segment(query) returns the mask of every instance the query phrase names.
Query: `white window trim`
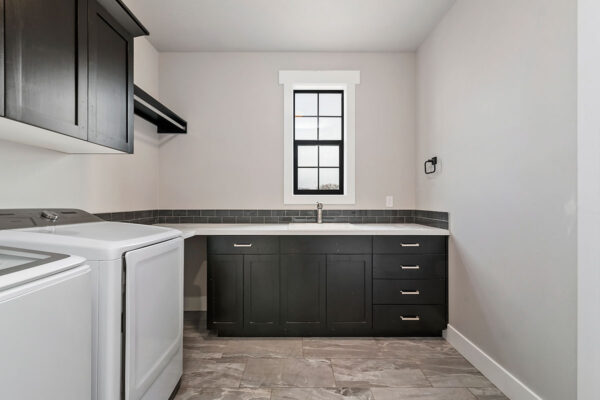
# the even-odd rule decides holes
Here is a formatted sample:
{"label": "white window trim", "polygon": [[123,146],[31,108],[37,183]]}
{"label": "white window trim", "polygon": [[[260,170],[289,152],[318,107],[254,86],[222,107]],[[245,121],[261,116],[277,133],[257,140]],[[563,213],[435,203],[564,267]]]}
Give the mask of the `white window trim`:
{"label": "white window trim", "polygon": [[[279,83],[284,85],[284,190],[284,204],[312,204],[319,202],[326,204],[355,204],[355,85],[360,84],[360,71],[279,71]],[[344,195],[294,195],[293,147],[293,91],[302,89],[314,89],[318,90],[335,89],[344,91],[344,116],[345,120],[344,141]]]}

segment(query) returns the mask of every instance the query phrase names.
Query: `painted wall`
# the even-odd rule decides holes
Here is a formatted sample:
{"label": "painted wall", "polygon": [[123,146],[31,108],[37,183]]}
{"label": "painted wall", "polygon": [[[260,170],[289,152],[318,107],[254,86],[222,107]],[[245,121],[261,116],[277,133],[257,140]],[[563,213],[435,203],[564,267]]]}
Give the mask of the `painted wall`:
{"label": "painted wall", "polygon": [[560,0],[458,0],[418,52],[418,166],[426,158],[437,155],[441,162],[441,171],[436,175],[417,174],[417,208],[450,211],[451,239],[449,273],[450,324],[543,399],[576,399],[576,314],[577,310],[576,223],[576,93],[576,2]]}
{"label": "painted wall", "polygon": [[600,30],[597,23],[600,18],[600,3],[596,0],[578,0],[578,163],[578,297],[578,393],[579,399],[595,399],[600,391],[600,349],[597,339],[600,328],[600,256],[600,115],[600,74]]}
{"label": "painted wall", "polygon": [[385,208],[385,195],[394,195],[394,208],[414,208],[415,166],[415,54],[347,53],[160,53],[160,98],[188,121],[189,131],[188,135],[174,136],[160,144],[160,208],[283,208],[283,89],[278,82],[278,70],[308,69],[313,70],[361,70],[361,82],[356,88],[356,205],[345,208]]}
{"label": "painted wall", "polygon": [[[111,212],[129,210],[153,209],[158,207],[158,140],[155,127],[136,117],[134,124],[134,155],[72,155],[8,142],[0,141],[0,186],[2,190],[0,197],[0,208],[39,208],[44,207],[79,208],[92,212]],[[156,95],[158,91],[158,54],[151,44],[144,38],[136,38],[134,49],[135,82],[149,92]]]}

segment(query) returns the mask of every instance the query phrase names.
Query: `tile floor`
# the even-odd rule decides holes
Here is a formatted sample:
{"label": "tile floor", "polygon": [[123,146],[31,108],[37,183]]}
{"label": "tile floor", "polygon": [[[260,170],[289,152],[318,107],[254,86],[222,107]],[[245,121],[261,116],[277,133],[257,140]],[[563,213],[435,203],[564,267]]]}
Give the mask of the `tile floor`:
{"label": "tile floor", "polygon": [[217,338],[204,329],[203,313],[186,313],[184,329],[184,375],[176,400],[405,400],[508,400],[505,396],[443,339],[358,338]]}

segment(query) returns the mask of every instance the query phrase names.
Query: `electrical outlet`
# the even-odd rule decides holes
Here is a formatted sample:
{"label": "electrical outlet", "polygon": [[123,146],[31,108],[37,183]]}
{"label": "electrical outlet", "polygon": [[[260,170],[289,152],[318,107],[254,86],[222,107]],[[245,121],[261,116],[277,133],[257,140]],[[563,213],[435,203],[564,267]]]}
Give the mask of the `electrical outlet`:
{"label": "electrical outlet", "polygon": [[389,195],[387,196],[386,197],[386,207],[393,207],[393,196]]}

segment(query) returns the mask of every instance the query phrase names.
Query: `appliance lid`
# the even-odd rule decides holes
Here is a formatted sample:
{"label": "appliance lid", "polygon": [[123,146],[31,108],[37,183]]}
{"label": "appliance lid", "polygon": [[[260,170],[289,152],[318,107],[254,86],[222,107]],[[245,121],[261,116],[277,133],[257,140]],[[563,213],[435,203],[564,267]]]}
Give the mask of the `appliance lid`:
{"label": "appliance lid", "polygon": [[181,232],[174,229],[149,225],[102,221],[69,225],[50,226],[0,231],[0,245],[8,245],[18,247],[29,247],[49,251],[56,251],[79,255],[89,260],[112,260],[120,258],[127,251],[165,241],[181,236]]}
{"label": "appliance lid", "polygon": [[51,275],[55,274],[82,264],[85,260],[80,257],[76,257],[62,254],[10,247],[0,246],[0,290],[3,290]]}

